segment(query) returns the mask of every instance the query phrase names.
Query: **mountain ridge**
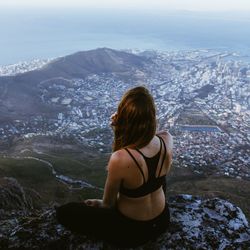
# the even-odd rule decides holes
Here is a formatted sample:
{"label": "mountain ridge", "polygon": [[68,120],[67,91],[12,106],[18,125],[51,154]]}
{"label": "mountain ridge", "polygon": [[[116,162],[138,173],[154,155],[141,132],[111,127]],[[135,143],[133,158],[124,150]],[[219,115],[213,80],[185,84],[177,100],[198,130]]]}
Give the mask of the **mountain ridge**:
{"label": "mountain ridge", "polygon": [[46,114],[53,112],[53,108],[49,106],[45,105],[38,101],[40,99],[38,85],[42,82],[51,79],[60,77],[65,79],[84,78],[90,74],[113,73],[121,73],[130,72],[136,69],[141,69],[149,60],[143,57],[122,51],[115,50],[107,48],[101,48],[93,50],[82,51],[62,57],[56,59],[41,68],[12,76],[4,76],[0,77],[0,88],[3,87],[2,95],[0,95],[0,101],[3,105],[0,109],[1,116],[2,116],[1,120],[7,119],[12,117],[11,113],[16,114],[20,120],[22,116],[28,116],[41,113]]}

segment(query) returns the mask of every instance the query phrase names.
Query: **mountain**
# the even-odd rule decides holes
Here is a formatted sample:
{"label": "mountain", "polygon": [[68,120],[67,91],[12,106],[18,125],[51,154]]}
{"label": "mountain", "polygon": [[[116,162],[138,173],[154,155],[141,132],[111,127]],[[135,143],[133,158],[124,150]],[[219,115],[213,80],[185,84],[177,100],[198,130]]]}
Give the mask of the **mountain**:
{"label": "mountain", "polygon": [[89,75],[94,74],[110,73],[115,74],[128,74],[135,69],[142,69],[149,60],[145,58],[129,53],[106,48],[101,48],[99,49],[80,52],[56,59],[40,69],[35,70],[13,76],[8,76],[0,77],[0,121],[4,121],[10,119],[21,119],[33,115],[37,115],[41,114],[46,115],[50,115],[63,109],[62,107],[56,108],[42,103],[40,93],[39,84],[52,80],[61,79],[66,81],[76,78],[84,78]]}

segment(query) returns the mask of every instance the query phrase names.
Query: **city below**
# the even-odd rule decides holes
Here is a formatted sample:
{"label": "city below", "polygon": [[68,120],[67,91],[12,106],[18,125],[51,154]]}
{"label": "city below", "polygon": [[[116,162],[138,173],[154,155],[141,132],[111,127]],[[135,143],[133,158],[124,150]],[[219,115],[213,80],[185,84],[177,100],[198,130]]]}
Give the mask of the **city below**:
{"label": "city below", "polygon": [[[169,130],[174,139],[174,158],[173,163],[176,168],[189,169],[196,175],[203,175],[207,173],[217,176],[228,176],[243,179],[250,180],[250,77],[250,63],[241,59],[239,54],[228,52],[220,52],[212,50],[198,50],[171,52],[128,50],[120,52],[105,48],[99,50],[115,62],[125,65],[125,70],[114,66],[114,70],[100,70],[100,72],[88,73],[83,77],[55,75],[39,81],[36,85],[38,95],[36,101],[45,107],[49,107],[52,111],[15,116],[15,108],[11,101],[6,99],[9,91],[7,82],[0,83],[0,104],[7,107],[5,111],[0,110],[5,114],[5,118],[0,121],[0,153],[3,157],[7,157],[11,148],[15,143],[40,137],[49,138],[57,138],[62,141],[70,139],[79,145],[83,145],[101,154],[111,154],[112,131],[109,125],[111,114],[116,111],[117,105],[124,92],[130,88],[139,85],[147,86],[155,99],[157,108],[158,130]],[[25,62],[7,66],[0,67],[0,79],[17,76],[34,71],[44,70],[51,65],[58,62],[58,59],[36,60],[29,63]],[[138,67],[134,65],[126,69],[126,55],[132,55],[142,60]],[[13,116],[7,115],[9,109]],[[123,54],[124,60],[120,59]]]}

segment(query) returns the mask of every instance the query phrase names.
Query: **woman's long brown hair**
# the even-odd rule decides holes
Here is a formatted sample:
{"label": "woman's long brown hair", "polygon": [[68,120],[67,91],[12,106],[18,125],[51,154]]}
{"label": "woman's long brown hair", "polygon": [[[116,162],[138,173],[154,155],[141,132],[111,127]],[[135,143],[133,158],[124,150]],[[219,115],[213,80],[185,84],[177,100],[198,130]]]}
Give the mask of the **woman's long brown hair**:
{"label": "woman's long brown hair", "polygon": [[150,142],[154,136],[156,131],[156,111],[154,102],[153,98],[149,92],[145,87],[140,86],[132,89],[126,92],[122,98],[120,103],[118,106],[116,122],[114,130],[114,135],[113,152],[125,147],[140,148],[146,146]]}

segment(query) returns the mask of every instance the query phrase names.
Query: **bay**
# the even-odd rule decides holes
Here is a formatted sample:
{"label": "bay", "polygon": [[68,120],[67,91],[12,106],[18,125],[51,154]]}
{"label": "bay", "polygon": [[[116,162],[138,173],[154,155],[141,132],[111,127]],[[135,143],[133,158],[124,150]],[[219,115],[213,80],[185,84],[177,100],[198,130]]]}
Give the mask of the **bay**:
{"label": "bay", "polygon": [[67,55],[78,51],[106,47],[117,49],[139,49],[143,50],[152,49],[165,51],[180,50],[203,49],[212,49],[239,52],[243,55],[250,55],[250,15],[238,13],[214,13],[174,12],[166,12],[162,11],[154,12],[134,10],[90,9],[44,9],[40,10],[28,8],[24,9],[12,8],[0,10],[0,65],[4,65],[16,63],[20,61],[29,61],[36,58],[44,59]]}

